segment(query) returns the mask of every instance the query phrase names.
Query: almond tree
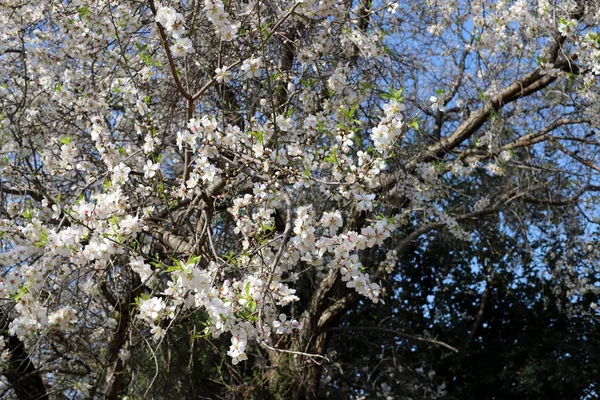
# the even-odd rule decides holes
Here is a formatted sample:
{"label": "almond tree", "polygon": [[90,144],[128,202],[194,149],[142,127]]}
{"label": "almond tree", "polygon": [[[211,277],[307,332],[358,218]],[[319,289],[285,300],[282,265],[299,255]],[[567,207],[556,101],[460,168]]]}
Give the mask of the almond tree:
{"label": "almond tree", "polygon": [[[222,335],[229,340],[228,364],[244,363],[251,356],[265,360],[262,376],[270,393],[316,398],[324,371],[333,326],[360,302],[385,303],[391,280],[404,266],[397,260],[417,238],[444,228],[463,241],[474,238],[467,228],[475,220],[528,213],[523,204],[545,205],[550,213],[566,207],[595,225],[597,180],[598,64],[600,58],[597,1],[456,1],[396,2],[363,0],[279,1],[50,1],[8,0],[0,4],[0,56],[2,84],[0,90],[2,281],[0,285],[4,339],[4,375],[8,394],[24,399],[50,398],[59,392],[69,397],[114,398],[138,393],[132,349],[160,350],[166,332],[202,314],[204,344]],[[581,279],[581,271],[570,269],[573,297],[596,289]],[[460,193],[463,185],[485,188]]]}

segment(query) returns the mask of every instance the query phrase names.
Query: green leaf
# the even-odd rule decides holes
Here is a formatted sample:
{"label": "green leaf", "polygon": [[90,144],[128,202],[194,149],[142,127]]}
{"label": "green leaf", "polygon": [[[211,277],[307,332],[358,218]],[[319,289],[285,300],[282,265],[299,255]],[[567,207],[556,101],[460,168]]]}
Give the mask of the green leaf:
{"label": "green leaf", "polygon": [[352,121],[355,113],[358,107],[358,104],[357,104],[350,108],[341,107],[339,110],[346,119],[348,121]]}
{"label": "green leaf", "polygon": [[264,145],[264,133],[261,131],[250,131],[252,132],[248,132],[248,134],[255,138],[261,145]]}
{"label": "green leaf", "polygon": [[142,294],[135,298],[134,300],[134,304],[137,306],[139,306],[140,305],[142,301],[148,300],[150,297],[150,293],[142,293]]}
{"label": "green leaf", "polygon": [[247,282],[246,286],[245,284],[245,289],[244,289],[246,297],[250,298],[251,297],[250,288],[250,282]]}
{"label": "green leaf", "polygon": [[153,61],[151,56],[147,53],[142,52],[142,53],[139,54],[140,59],[147,65],[152,65],[152,63]]}
{"label": "green leaf", "polygon": [[35,243],[35,247],[38,248],[44,247],[48,242],[48,237],[47,232],[46,230],[42,228],[41,230],[40,239]]}
{"label": "green leaf", "polygon": [[29,283],[25,286],[23,286],[19,288],[18,292],[13,295],[12,297],[16,303],[17,302],[23,297],[23,296],[29,292]]}
{"label": "green leaf", "polygon": [[403,94],[404,88],[402,87],[397,90],[391,89],[389,91],[382,94],[381,97],[386,100],[389,100],[393,99],[399,102],[405,101],[404,100]]}
{"label": "green leaf", "polygon": [[196,256],[193,256],[188,259],[187,265],[192,264],[196,265],[202,258],[202,256],[200,255]]}
{"label": "green leaf", "polygon": [[115,215],[114,215],[108,219],[108,222],[113,225],[118,225],[119,223],[119,218]]}
{"label": "green leaf", "polygon": [[167,273],[178,271],[182,271],[184,266],[181,262],[180,260],[175,259],[175,265],[169,266],[166,270]]}
{"label": "green leaf", "polygon": [[84,5],[79,8],[78,13],[80,18],[83,19],[90,14],[90,11],[88,7]]}
{"label": "green leaf", "polygon": [[223,255],[223,257],[227,262],[231,262],[235,256],[235,253],[232,249]]}
{"label": "green leaf", "polygon": [[261,229],[264,235],[272,232],[273,231],[275,227],[273,223],[269,224],[261,223]]}
{"label": "green leaf", "polygon": [[414,120],[410,122],[409,127],[417,131],[419,130],[419,123],[417,119],[414,119]]}
{"label": "green leaf", "polygon": [[479,89],[481,90],[478,90],[478,96],[481,101],[485,102],[486,100],[485,94],[483,90]]}
{"label": "green leaf", "polygon": [[270,21],[269,23],[264,24],[260,29],[261,29],[261,33],[264,34],[268,29],[271,25]]}
{"label": "green leaf", "polygon": [[333,164],[338,164],[338,160],[336,152],[336,149],[332,149],[328,154],[323,160],[326,162],[335,163]]}
{"label": "green leaf", "polygon": [[31,220],[33,215],[32,213],[32,209],[28,209],[24,211],[22,215],[24,219]]}

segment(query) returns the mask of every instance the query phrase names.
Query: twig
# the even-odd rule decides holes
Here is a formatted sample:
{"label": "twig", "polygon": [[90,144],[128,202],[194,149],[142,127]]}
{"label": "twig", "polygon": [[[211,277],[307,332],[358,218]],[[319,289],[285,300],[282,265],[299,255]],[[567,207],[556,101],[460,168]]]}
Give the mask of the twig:
{"label": "twig", "polygon": [[298,351],[288,350],[284,349],[276,348],[265,343],[266,342],[261,342],[260,345],[265,348],[269,350],[285,353],[304,356],[306,357],[313,358],[319,358],[323,360],[323,361],[319,362],[313,360],[316,364],[321,365],[324,360],[325,361],[330,362],[331,362],[328,357],[318,354],[314,354]]}
{"label": "twig", "polygon": [[459,353],[459,350],[452,346],[444,342],[435,339],[423,337],[424,336],[410,334],[395,330],[386,328],[378,327],[349,327],[347,328],[335,327],[324,330],[342,330],[375,331],[379,331],[405,337],[416,340],[430,343],[444,347],[456,353]]}

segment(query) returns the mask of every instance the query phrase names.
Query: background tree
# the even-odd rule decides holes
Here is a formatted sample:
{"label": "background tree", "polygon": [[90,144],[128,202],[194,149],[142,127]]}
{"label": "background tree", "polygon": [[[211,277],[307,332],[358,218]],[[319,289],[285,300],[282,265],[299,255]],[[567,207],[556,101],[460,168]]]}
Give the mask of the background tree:
{"label": "background tree", "polygon": [[264,1],[48,1],[8,0],[0,4],[0,104],[1,280],[4,396],[23,398],[112,398],[153,396],[270,398],[368,397],[459,398],[475,393],[481,397],[595,396],[598,271],[597,237],[598,109],[596,77],[600,52],[597,1],[468,1],[389,2],[333,0],[288,2]]}

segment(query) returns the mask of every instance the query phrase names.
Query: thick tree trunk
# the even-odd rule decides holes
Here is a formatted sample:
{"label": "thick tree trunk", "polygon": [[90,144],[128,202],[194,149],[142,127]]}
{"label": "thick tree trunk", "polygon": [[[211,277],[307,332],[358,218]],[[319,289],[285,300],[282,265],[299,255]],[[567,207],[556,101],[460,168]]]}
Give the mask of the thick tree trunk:
{"label": "thick tree trunk", "polygon": [[16,337],[11,335],[8,339],[7,343],[10,354],[8,365],[2,372],[5,376],[15,392],[19,400],[47,400],[48,396],[46,390],[45,385],[37,369],[34,365],[25,349],[23,342]]}
{"label": "thick tree trunk", "polygon": [[[271,394],[275,397],[279,396],[283,398],[296,399],[306,399],[311,400],[319,398],[319,393],[323,364],[323,358],[312,358],[308,356],[298,354],[298,355],[271,350],[269,350],[269,357],[270,367],[266,377]],[[312,339],[312,343],[307,346],[305,341],[298,341],[295,346],[288,342],[284,345],[280,344],[281,348],[294,349],[299,352],[321,355],[326,353],[328,338],[326,334],[322,334],[317,337]],[[304,347],[301,343],[305,343]]]}
{"label": "thick tree trunk", "polygon": [[116,299],[105,284],[101,286],[101,290],[104,296],[117,312],[118,322],[118,326],[107,346],[105,371],[104,372],[105,385],[104,392],[104,397],[109,400],[117,400],[121,398],[126,394],[128,387],[125,377],[125,364],[119,357],[119,351],[125,347],[132,321],[132,306],[136,297],[140,295],[144,289],[139,278],[132,278],[131,285],[131,291],[127,293],[124,299],[118,300]]}
{"label": "thick tree trunk", "polygon": [[[298,352],[297,354],[273,351],[269,351],[270,370],[267,379],[271,393],[276,393],[286,398],[311,400],[320,398],[321,380],[331,333],[329,328],[336,325],[341,317],[356,301],[356,295],[348,291],[344,284],[337,280],[340,272],[332,269],[320,284],[319,289],[312,295],[312,301],[302,317],[303,329],[299,336],[291,336],[283,339],[277,347]],[[334,302],[330,299],[339,299]]]}

